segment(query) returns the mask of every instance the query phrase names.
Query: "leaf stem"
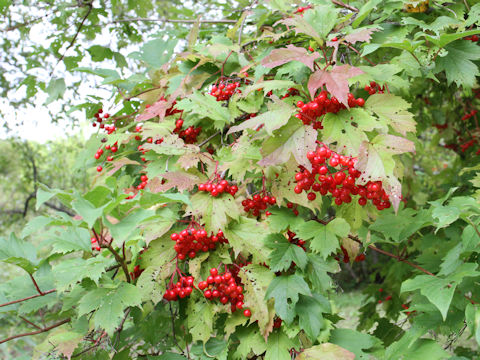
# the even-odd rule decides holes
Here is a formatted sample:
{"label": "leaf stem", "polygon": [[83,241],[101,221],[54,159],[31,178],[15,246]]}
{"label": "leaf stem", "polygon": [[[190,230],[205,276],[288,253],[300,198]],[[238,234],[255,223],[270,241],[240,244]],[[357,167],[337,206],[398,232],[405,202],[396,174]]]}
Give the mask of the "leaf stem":
{"label": "leaf stem", "polygon": [[23,337],[30,336],[38,334],[49,331],[50,330],[60,326],[71,321],[70,317],[59,322],[47,327],[42,328],[36,331],[25,333],[15,335],[2,340],[0,340],[0,344],[7,342],[14,339]]}

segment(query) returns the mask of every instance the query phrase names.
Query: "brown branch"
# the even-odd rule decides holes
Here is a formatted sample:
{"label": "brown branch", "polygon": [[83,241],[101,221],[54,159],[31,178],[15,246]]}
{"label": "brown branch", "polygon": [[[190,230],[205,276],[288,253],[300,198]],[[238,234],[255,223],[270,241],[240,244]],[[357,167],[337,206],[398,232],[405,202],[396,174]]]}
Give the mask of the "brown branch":
{"label": "brown branch", "polygon": [[336,0],[331,0],[332,2],[333,3],[337,5],[352,11],[355,12],[359,12],[359,9],[356,8],[347,4],[343,3],[342,1]]}
{"label": "brown branch", "polygon": [[235,23],[238,21],[229,19],[213,20],[203,20],[197,21],[199,20],[181,19],[169,19],[163,18],[159,19],[147,18],[129,18],[125,19],[121,19],[112,21],[102,25],[129,22],[136,22],[140,21],[147,22],[154,22],[177,23],[185,23],[192,24],[197,22],[207,24],[214,24]]}
{"label": "brown branch", "polygon": [[[421,267],[420,266],[398,256],[384,250],[378,248],[373,245],[368,245],[368,248],[377,252],[395,259],[400,262],[402,262],[419,270],[427,275],[436,276],[436,275],[425,269]],[[357,237],[352,235],[348,235],[349,238],[354,241],[358,243],[363,245],[363,244]]]}
{"label": "brown branch", "polygon": [[9,337],[0,341],[0,344],[7,342],[14,339],[23,337],[30,336],[38,334],[49,331],[50,330],[60,326],[71,321],[70,317],[59,322],[47,327],[42,328],[39,330],[31,332],[19,334]]}
{"label": "brown branch", "polygon": [[29,275],[37,291],[40,295],[40,296],[44,296],[44,294],[40,289],[37,283],[32,274],[29,273]]}
{"label": "brown branch", "polygon": [[138,97],[138,96],[151,91],[156,90],[162,88],[160,87],[154,87],[142,91],[134,95],[132,95],[128,97],[124,98],[124,101],[129,101],[134,98]]}
{"label": "brown branch", "polygon": [[131,281],[131,279],[128,270],[127,265],[123,258],[118,254],[112,246],[111,244],[105,244],[104,246],[113,254],[116,260],[120,265],[125,275],[127,282],[130,283]]}
{"label": "brown branch", "polygon": [[0,304],[0,308],[3,307],[14,304],[29,300],[38,297],[47,295],[56,291],[56,289],[50,289],[52,290],[45,291],[41,294],[43,295],[37,294],[31,296],[16,300],[11,301],[6,303]]}
{"label": "brown branch", "polygon": [[129,314],[130,314],[131,308],[128,308],[125,312],[124,316],[119,326],[117,327],[116,332],[116,336],[114,342],[114,346],[116,345],[119,339],[121,331],[122,331],[125,323],[127,319]]}
{"label": "brown branch", "polygon": [[74,44],[86,20],[90,14],[93,9],[92,3],[88,3],[90,4],[87,4],[88,8],[87,12],[80,23],[74,36],[69,44],[61,56],[58,60],[56,64],[53,68],[50,74],[51,75],[53,75],[53,73],[56,67],[64,58],[67,52]]}
{"label": "brown branch", "polygon": [[33,326],[38,329],[42,329],[41,327],[37,325],[25,318],[21,316],[19,316],[20,318],[29,324]]}

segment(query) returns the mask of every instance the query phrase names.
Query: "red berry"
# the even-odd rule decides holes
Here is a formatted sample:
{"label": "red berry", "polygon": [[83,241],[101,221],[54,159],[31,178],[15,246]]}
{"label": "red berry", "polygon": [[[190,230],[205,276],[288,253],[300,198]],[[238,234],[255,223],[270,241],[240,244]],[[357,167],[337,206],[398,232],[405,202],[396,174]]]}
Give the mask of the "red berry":
{"label": "red berry", "polygon": [[251,311],[249,309],[245,309],[243,313],[245,317],[250,317],[251,315]]}

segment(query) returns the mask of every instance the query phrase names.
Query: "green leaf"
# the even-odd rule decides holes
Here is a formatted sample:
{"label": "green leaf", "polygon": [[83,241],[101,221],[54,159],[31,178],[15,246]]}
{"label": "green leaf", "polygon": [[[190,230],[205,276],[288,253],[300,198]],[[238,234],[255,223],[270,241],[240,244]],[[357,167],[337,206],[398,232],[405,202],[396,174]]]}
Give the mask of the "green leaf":
{"label": "green leaf", "polygon": [[470,303],[466,305],[465,314],[465,318],[468,328],[469,329],[471,334],[473,334],[478,345],[479,343],[480,345],[480,307]]}
{"label": "green leaf", "polygon": [[120,284],[108,284],[108,286],[91,289],[81,299],[78,305],[78,315],[80,316],[95,311],[93,319],[96,328],[103,328],[111,336],[121,321],[124,315],[124,310],[128,307],[137,306],[141,306],[141,297],[137,288],[133,285],[122,281]]}
{"label": "green leaf", "polygon": [[211,196],[209,193],[202,192],[198,192],[190,198],[190,200],[192,205],[187,207],[187,213],[188,213],[201,217],[207,232],[216,232],[220,229],[224,229],[230,219],[238,221],[239,220],[240,212],[238,205],[230,194],[223,194],[216,197]]}
{"label": "green leaf", "polygon": [[328,145],[336,142],[334,148],[338,152],[344,153],[350,156],[357,156],[360,146],[363,141],[369,141],[365,131],[371,131],[375,129],[380,129],[385,127],[385,123],[376,119],[363,109],[357,108],[348,110],[342,110],[335,114],[330,112],[326,114],[322,123],[324,128],[322,131],[322,140]]}
{"label": "green leaf", "polygon": [[445,71],[449,85],[454,82],[459,86],[472,87],[475,85],[476,77],[480,75],[478,67],[472,60],[480,60],[480,47],[470,41],[460,40],[462,41],[456,41],[444,47],[448,52],[447,56],[437,58],[436,63],[436,70],[441,71]]}
{"label": "green leaf", "polygon": [[109,229],[114,240],[114,244],[120,245],[137,231],[139,230],[138,225],[148,219],[155,215],[155,211],[151,210],[147,210],[140,208],[132,212],[116,224],[106,223]]}
{"label": "green leaf", "polygon": [[295,316],[295,306],[299,299],[299,294],[311,295],[308,285],[303,278],[296,274],[294,275],[284,275],[274,278],[270,284],[266,293],[266,299],[275,298],[275,311],[288,325],[292,322]]}
{"label": "green leaf", "polygon": [[[257,355],[263,354],[266,350],[266,342],[260,333],[258,327],[259,326],[251,325],[247,327],[241,327],[235,332],[235,336],[237,336],[240,341],[233,354],[234,359],[239,360],[243,360],[247,359],[251,351]],[[244,318],[243,314],[239,315]]]}
{"label": "green leaf", "polygon": [[13,264],[20,267],[30,274],[34,273],[38,267],[38,262],[36,254],[36,248],[30,244],[16,237],[15,233],[11,233],[8,239],[4,238],[0,238],[0,261],[8,263]]}
{"label": "green leaf", "polygon": [[55,284],[57,291],[62,292],[69,290],[71,286],[81,281],[86,278],[93,280],[98,285],[101,277],[107,267],[114,264],[114,260],[110,258],[106,258],[99,256],[93,257],[86,260],[80,258],[66,259],[59,263],[53,268],[53,272],[55,279]]}
{"label": "green leaf", "polygon": [[290,227],[295,228],[305,221],[300,217],[295,215],[291,209],[283,208],[274,208],[269,211],[273,214],[268,217],[269,227],[272,230],[278,232],[282,232],[286,230]]}
{"label": "green leaf", "polygon": [[177,44],[178,40],[172,39],[164,40],[159,38],[149,41],[144,44],[139,52],[134,52],[128,55],[128,57],[145,62],[148,65],[155,68],[159,68],[163,65],[169,61],[173,54],[175,47]]}
{"label": "green leaf", "polygon": [[340,271],[339,263],[332,259],[330,260],[324,260],[316,255],[312,253],[307,254],[309,263],[307,267],[306,274],[308,274],[310,280],[315,288],[323,292],[324,292],[331,288],[333,283],[332,279],[328,273],[336,273]]}
{"label": "green leaf", "polygon": [[92,59],[92,61],[96,62],[100,62],[105,60],[106,59],[111,59],[113,58],[113,54],[112,50],[106,47],[99,45],[94,45],[87,49]]}
{"label": "green leaf", "polygon": [[205,343],[209,340],[213,333],[213,320],[215,313],[215,306],[209,301],[207,301],[203,296],[194,300],[194,297],[189,297],[188,302],[187,315],[189,319],[196,319],[188,323],[189,327],[189,331],[192,337],[193,341],[201,340]]}
{"label": "green leaf", "polygon": [[369,96],[365,104],[365,109],[373,113],[383,122],[389,125],[396,131],[404,135],[408,132],[415,132],[416,123],[413,119],[413,114],[406,110],[412,106],[410,104],[400,97],[392,94],[376,94]]}
{"label": "green leaf", "polygon": [[373,336],[367,334],[361,333],[357,331],[350,329],[334,329],[331,334],[329,341],[342,347],[343,348],[348,350],[355,354],[356,357],[360,358],[368,358],[368,354],[362,351],[367,350],[373,347],[373,346],[380,341]]}
{"label": "green leaf", "polygon": [[266,337],[271,330],[272,330],[274,314],[271,302],[265,300],[267,289],[274,278],[274,274],[264,266],[251,264],[243,267],[239,272],[239,276],[242,280],[245,290],[244,307],[251,309],[251,316],[250,321],[253,322],[258,321],[258,326],[262,335]]}
{"label": "green leaf", "polygon": [[451,284],[448,280],[428,275],[419,275],[412,279],[408,279],[402,283],[401,292],[405,292],[417,290],[429,300],[433,304],[438,308],[441,313],[444,320],[446,319],[448,310],[456,287],[455,283]]}
{"label": "green leaf", "polygon": [[382,234],[387,239],[391,239],[396,242],[399,242],[407,238],[423,227],[432,223],[431,213],[427,211],[422,211],[418,212],[411,208],[407,208],[399,211],[396,215],[391,213],[389,214],[383,214],[368,228]]}
{"label": "green leaf", "polygon": [[90,233],[87,229],[83,228],[70,226],[66,226],[56,231],[54,235],[49,238],[45,241],[45,244],[52,244],[52,253],[60,253],[65,254],[74,251],[84,251],[90,253],[92,249],[91,248]]}
{"label": "green leaf", "polygon": [[269,257],[270,261],[270,267],[271,271],[275,272],[287,270],[289,269],[293,262],[303,270],[307,264],[307,256],[305,251],[297,245],[290,243],[282,234],[271,234],[266,239],[266,245],[272,249]]}
{"label": "green leaf", "polygon": [[104,207],[96,207],[90,202],[84,198],[80,196],[76,196],[75,200],[72,203],[72,207],[83,219],[87,224],[89,228],[92,228],[98,218],[102,216]]}
{"label": "green leaf", "polygon": [[268,110],[267,112],[244,121],[239,125],[231,127],[227,134],[242,131],[246,129],[257,129],[262,124],[264,124],[266,132],[270,135],[272,135],[273,131],[278,129],[285,125],[295,111],[294,107],[281,100],[276,96],[272,96],[273,102],[267,104]]}
{"label": "green leaf", "polygon": [[284,333],[280,329],[276,329],[268,338],[266,351],[264,359],[267,360],[291,360],[290,349],[295,347],[295,343]]}
{"label": "green leaf", "polygon": [[295,311],[299,317],[299,325],[301,329],[305,331],[305,332],[313,343],[320,333],[320,330],[325,327],[325,322],[321,313],[328,313],[331,311],[329,301],[319,294],[313,294],[313,296],[300,295],[297,303],[295,307]]}
{"label": "green leaf", "polygon": [[315,221],[308,221],[300,225],[296,230],[297,237],[306,240],[311,239],[310,248],[315,252],[321,254],[325,260],[331,253],[336,251],[339,247],[339,242],[338,237],[343,238],[348,236],[350,229],[349,225],[343,218],[335,218],[326,225],[324,225]]}
{"label": "green leaf", "polygon": [[295,82],[287,80],[270,80],[268,81],[258,82],[252,85],[247,86],[240,96],[241,97],[247,97],[250,93],[255,92],[260,89],[264,90],[263,91],[263,95],[266,96],[270,91],[277,90],[286,90],[293,87],[299,87]]}
{"label": "green leaf", "polygon": [[264,246],[264,237],[268,234],[268,230],[261,222],[257,222],[256,220],[241,216],[237,222],[231,222],[227,228],[224,228],[225,237],[229,240],[229,244],[233,247],[236,255],[242,252],[245,254],[252,254],[255,261],[260,263],[265,262],[268,256],[268,251]]}
{"label": "green leaf", "polygon": [[63,78],[59,79],[52,79],[49,84],[46,90],[49,96],[48,97],[45,103],[45,105],[47,105],[58,99],[63,96],[66,90],[66,86],[65,82]]}
{"label": "green leaf", "polygon": [[204,118],[206,117],[212,120],[215,128],[219,130],[224,128],[228,124],[233,121],[228,108],[222,106],[221,102],[216,101],[216,98],[208,94],[202,94],[198,92],[195,92],[177,103],[175,108],[186,111],[192,114],[198,114]]}
{"label": "green leaf", "polygon": [[297,360],[351,360],[355,359],[355,354],[335,344],[329,343],[322,343],[324,344],[314,346],[304,350],[297,358]]}
{"label": "green leaf", "polygon": [[36,210],[38,210],[40,206],[55,196],[59,195],[60,194],[67,196],[69,196],[62,191],[57,189],[51,189],[44,185],[40,185],[37,191],[36,198]]}

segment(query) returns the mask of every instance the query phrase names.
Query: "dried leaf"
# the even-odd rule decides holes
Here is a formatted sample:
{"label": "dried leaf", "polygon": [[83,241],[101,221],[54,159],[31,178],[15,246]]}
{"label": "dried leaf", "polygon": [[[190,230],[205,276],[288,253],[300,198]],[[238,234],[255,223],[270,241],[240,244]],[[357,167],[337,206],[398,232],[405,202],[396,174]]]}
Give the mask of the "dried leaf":
{"label": "dried leaf", "polygon": [[176,187],[180,193],[185,190],[191,191],[200,181],[200,180],[197,176],[183,172],[168,172],[160,175],[160,177],[167,181],[162,185],[162,180],[158,177],[150,179],[147,186],[150,191],[154,193],[164,192],[172,188]]}
{"label": "dried leaf", "polygon": [[358,31],[345,36],[344,41],[345,41],[349,43],[354,44],[357,42],[365,42],[369,43],[371,39],[371,34],[374,32],[380,30],[377,28],[365,28]]}

